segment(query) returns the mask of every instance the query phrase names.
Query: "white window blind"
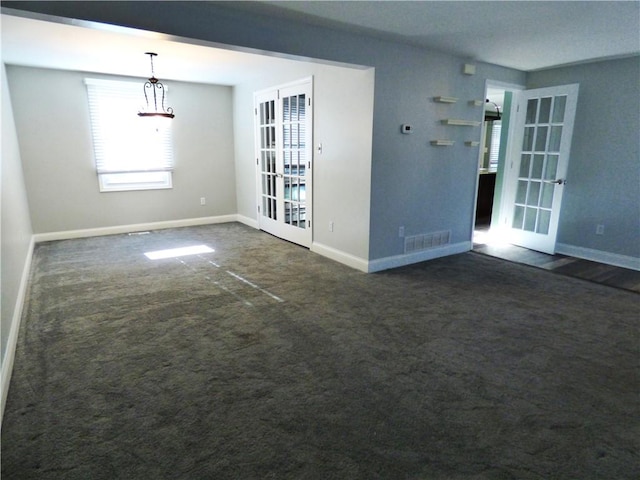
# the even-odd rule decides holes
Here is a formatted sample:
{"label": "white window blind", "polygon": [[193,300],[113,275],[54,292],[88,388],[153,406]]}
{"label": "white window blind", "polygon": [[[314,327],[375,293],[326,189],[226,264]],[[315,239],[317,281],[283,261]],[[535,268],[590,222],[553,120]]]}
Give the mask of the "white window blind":
{"label": "white window blind", "polygon": [[497,167],[500,150],[501,128],[501,121],[497,120],[492,122],[491,140],[490,145],[489,165],[492,167]]}
{"label": "white window blind", "polygon": [[[169,172],[173,170],[173,156],[171,120],[162,118],[142,118],[137,115],[144,103],[143,82],[139,83],[96,79],[84,79],[87,87],[96,165],[98,174],[121,174],[122,183],[127,183],[126,179],[136,177],[136,184],[140,184],[140,175],[131,176],[132,173],[146,173]],[[132,187],[136,188],[164,188],[162,187]],[[118,176],[110,175],[111,179]]]}

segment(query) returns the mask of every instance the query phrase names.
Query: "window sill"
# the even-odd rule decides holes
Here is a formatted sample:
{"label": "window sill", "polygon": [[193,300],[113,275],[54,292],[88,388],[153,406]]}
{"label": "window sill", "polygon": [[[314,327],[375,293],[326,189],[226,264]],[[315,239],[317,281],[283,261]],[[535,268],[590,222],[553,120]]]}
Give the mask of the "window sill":
{"label": "window sill", "polygon": [[168,171],[155,171],[153,172],[110,173],[98,174],[99,186],[100,192],[113,192],[143,190],[172,189],[172,172]]}

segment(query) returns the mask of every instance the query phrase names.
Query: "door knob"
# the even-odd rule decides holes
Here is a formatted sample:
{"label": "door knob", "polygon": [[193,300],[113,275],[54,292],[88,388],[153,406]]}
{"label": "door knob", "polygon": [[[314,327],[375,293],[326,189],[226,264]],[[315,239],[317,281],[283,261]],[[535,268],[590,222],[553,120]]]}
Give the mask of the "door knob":
{"label": "door knob", "polygon": [[566,184],[566,180],[562,179],[559,179],[555,180],[544,180],[544,183],[555,184],[561,185]]}

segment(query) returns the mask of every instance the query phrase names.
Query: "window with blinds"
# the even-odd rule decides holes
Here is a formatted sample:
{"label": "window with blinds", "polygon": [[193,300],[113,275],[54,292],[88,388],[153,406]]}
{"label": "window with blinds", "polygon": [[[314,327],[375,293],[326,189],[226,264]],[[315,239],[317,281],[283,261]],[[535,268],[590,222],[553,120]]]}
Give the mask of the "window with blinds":
{"label": "window with blinds", "polygon": [[492,170],[496,170],[498,166],[499,155],[500,151],[501,129],[502,125],[500,120],[496,120],[491,123],[492,127],[491,134],[490,146],[489,157],[489,168]]}
{"label": "window with blinds", "polygon": [[87,88],[96,167],[101,192],[115,191],[172,188],[173,155],[171,120],[163,118],[141,118],[137,114],[144,102],[143,83],[95,79],[84,79]]}

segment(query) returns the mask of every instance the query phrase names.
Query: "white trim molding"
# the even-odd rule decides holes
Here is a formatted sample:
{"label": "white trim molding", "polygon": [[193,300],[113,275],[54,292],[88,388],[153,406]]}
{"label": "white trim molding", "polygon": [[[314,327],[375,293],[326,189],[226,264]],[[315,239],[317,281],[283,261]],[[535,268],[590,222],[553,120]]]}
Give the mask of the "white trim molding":
{"label": "white trim molding", "polygon": [[472,250],[472,242],[466,241],[453,244],[444,245],[440,247],[423,250],[406,254],[398,255],[369,261],[368,272],[371,273],[388,269],[395,268],[438,258],[466,252]]}
{"label": "white trim molding", "polygon": [[615,266],[640,271],[640,258],[612,253],[600,250],[592,249],[561,243],[556,243],[556,253]]}
{"label": "white trim molding", "polygon": [[1,386],[0,425],[1,425],[4,412],[13,369],[19,333],[26,295],[29,281],[35,241],[32,235],[25,261],[19,286],[8,338],[5,352],[1,368]]}
{"label": "white trim molding", "polygon": [[237,214],[236,217],[236,221],[250,227],[255,229],[259,229],[259,224],[257,220],[243,215]]}
{"label": "white trim molding", "polygon": [[86,229],[55,232],[42,233],[34,235],[36,243],[48,241],[61,240],[127,233],[174,228],[213,224],[226,223],[240,221],[236,214],[211,217],[202,217],[187,219],[147,223],[124,225]]}
{"label": "white trim molding", "polygon": [[309,250],[315,253],[363,272],[367,273],[369,264],[368,260],[352,255],[317,242],[313,242]]}
{"label": "white trim molding", "polygon": [[466,252],[472,250],[472,242],[467,241],[458,243],[446,245],[436,248],[432,248],[415,252],[372,260],[366,260],[316,242],[311,245],[311,251],[358,270],[367,273],[372,273],[408,265],[447,256]]}

